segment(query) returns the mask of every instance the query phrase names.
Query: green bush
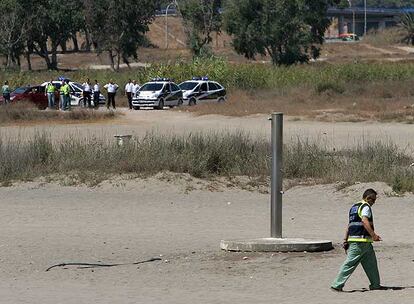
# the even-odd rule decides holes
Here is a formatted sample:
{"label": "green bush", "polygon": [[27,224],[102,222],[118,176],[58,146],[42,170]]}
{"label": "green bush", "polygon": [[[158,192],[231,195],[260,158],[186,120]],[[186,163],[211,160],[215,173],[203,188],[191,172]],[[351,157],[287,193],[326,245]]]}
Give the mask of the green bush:
{"label": "green bush", "polygon": [[[194,76],[208,76],[229,88],[250,89],[280,89],[298,86],[306,86],[323,89],[323,84],[328,83],[334,91],[341,91],[344,85],[350,86],[357,84],[381,81],[391,81],[414,80],[414,63],[363,63],[351,64],[347,63],[333,64],[320,63],[305,65],[299,65],[287,67],[277,67],[265,64],[231,64],[222,58],[212,57],[210,58],[197,58],[190,62],[178,61],[172,64],[154,64],[147,68],[127,69],[120,72],[88,70],[82,70],[65,73],[66,77],[79,81],[83,81],[87,78],[105,83],[112,79],[120,85],[126,83],[129,78],[135,79],[141,83],[146,82],[155,77],[169,77],[178,82],[190,79]],[[0,74],[0,81],[9,80],[12,87],[30,84],[37,84],[52,78],[57,78],[62,72],[54,72],[45,71],[41,72],[5,72]],[[338,86],[333,84],[342,84]]]}

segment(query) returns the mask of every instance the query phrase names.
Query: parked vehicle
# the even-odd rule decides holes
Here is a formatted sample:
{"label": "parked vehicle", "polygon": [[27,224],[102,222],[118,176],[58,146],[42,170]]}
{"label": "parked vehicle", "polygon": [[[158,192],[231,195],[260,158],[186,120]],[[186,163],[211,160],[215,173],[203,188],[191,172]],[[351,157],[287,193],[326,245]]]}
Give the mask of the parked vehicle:
{"label": "parked vehicle", "polygon": [[133,109],[138,110],[142,107],[152,107],[155,109],[163,109],[165,105],[171,108],[175,106],[179,106],[183,104],[183,94],[181,90],[178,85],[173,82],[169,79],[165,78],[156,78],[151,81],[144,84],[137,92],[132,101]]}
{"label": "parked vehicle", "polygon": [[[22,86],[24,87],[19,87],[12,91],[10,95],[10,103],[21,102],[26,102],[24,101],[30,102],[36,105],[40,109],[46,109],[48,106],[48,100],[46,95],[45,97],[45,88],[41,86]],[[0,101],[2,103],[5,101],[2,95]]]}
{"label": "parked vehicle", "polygon": [[[69,81],[69,85],[71,89],[71,95],[70,93],[71,101],[71,106],[79,106],[83,107],[84,106],[83,99],[83,85],[77,82]],[[62,80],[51,81],[56,88],[58,92],[62,84]],[[106,100],[104,96],[105,95],[100,94],[99,103],[100,104],[105,104]],[[49,82],[45,82],[40,85],[44,88]],[[92,99],[91,104],[94,107],[94,103]],[[93,96],[93,91],[92,94]]]}
{"label": "parked vehicle", "polygon": [[343,41],[358,41],[360,40],[358,35],[351,33],[344,33],[337,36]]}
{"label": "parked vehicle", "polygon": [[226,90],[222,85],[217,82],[208,80],[208,77],[194,77],[192,80],[186,81],[180,84],[179,86],[183,92],[183,96],[184,104],[187,104],[191,106],[204,102],[212,102],[210,101],[218,102],[222,102],[226,101],[227,97]]}

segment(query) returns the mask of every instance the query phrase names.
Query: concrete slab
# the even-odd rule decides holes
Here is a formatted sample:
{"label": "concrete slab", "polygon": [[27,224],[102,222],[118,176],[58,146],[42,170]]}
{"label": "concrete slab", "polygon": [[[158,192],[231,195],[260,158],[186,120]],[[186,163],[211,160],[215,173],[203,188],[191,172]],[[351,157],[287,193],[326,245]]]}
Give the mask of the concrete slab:
{"label": "concrete slab", "polygon": [[333,249],[332,242],[325,240],[313,240],[297,238],[258,238],[260,239],[238,240],[222,240],[220,244],[220,249],[228,251],[255,252],[305,252],[303,251],[312,252],[328,251]]}

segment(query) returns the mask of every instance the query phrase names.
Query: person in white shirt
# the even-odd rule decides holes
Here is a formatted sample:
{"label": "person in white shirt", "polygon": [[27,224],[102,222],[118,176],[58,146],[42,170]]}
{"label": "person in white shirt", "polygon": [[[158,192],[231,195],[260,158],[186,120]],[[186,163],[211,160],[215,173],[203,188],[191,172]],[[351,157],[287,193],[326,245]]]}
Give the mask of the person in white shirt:
{"label": "person in white shirt", "polygon": [[112,81],[114,80],[110,80],[110,82],[103,87],[107,90],[108,96],[107,104],[107,108],[108,110],[111,104],[112,104],[113,109],[116,109],[115,102],[115,96],[119,86]]}
{"label": "person in white shirt", "polygon": [[82,84],[83,88],[83,104],[85,108],[87,103],[89,109],[91,106],[91,90],[92,92],[91,84],[89,78],[88,78],[86,82]]}
{"label": "person in white shirt", "polygon": [[130,78],[125,86],[125,95],[127,96],[128,102],[128,104],[131,111],[132,109],[132,96],[133,84],[131,80]]}
{"label": "person in white shirt", "polygon": [[99,107],[100,89],[100,86],[98,81],[96,80],[95,79],[95,83],[93,87],[93,97],[94,107],[97,108]]}
{"label": "person in white shirt", "polygon": [[137,84],[136,80],[133,80],[132,95],[134,97],[136,97],[136,94],[139,89],[140,89],[140,85],[138,84]]}

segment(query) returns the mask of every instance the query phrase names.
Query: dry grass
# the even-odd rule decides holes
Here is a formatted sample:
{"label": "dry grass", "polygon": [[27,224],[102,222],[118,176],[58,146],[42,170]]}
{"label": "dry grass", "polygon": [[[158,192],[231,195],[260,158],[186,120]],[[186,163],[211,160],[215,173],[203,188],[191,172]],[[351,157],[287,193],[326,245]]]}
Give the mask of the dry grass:
{"label": "dry grass", "polygon": [[52,111],[37,109],[33,104],[25,102],[18,102],[18,103],[0,106],[0,125],[16,124],[29,122],[31,123],[54,122],[75,123],[79,122],[86,123],[92,123],[115,118],[119,114],[112,111],[98,111],[91,109],[84,109],[76,108],[65,112],[52,110]]}
{"label": "dry grass", "polygon": [[[177,173],[187,173],[198,178],[210,178],[219,177],[231,179],[240,176],[245,176],[251,179],[252,185],[267,185],[271,162],[270,144],[266,139],[240,132],[200,133],[168,136],[150,133],[140,138],[134,138],[120,147],[114,142],[91,137],[81,138],[75,137],[53,142],[47,133],[38,134],[26,141],[19,138],[0,138],[0,183],[7,185],[14,181],[29,180],[41,177],[49,177],[45,180],[71,180],[73,184],[82,183],[93,186],[116,175],[125,174],[132,176],[148,176],[167,171]],[[355,148],[333,151],[321,143],[309,142],[305,139],[298,138],[296,142],[284,146],[284,177],[289,180],[310,182],[315,181],[324,183],[341,182],[362,182],[383,181],[393,185],[395,192],[414,191],[414,170],[409,166],[414,160],[394,144],[387,142],[363,142]]]}
{"label": "dry grass", "polygon": [[363,121],[370,120],[387,122],[392,121],[414,123],[414,88],[411,81],[389,81],[385,82],[377,82],[364,85],[356,85],[349,87],[342,85],[311,88],[306,86],[282,90],[268,90],[252,92],[237,90],[230,92],[228,101],[224,103],[209,103],[187,108],[187,111],[200,115],[206,115],[213,114],[229,116],[244,116],[258,114],[267,114],[273,112],[280,111],[290,116],[307,119],[313,119],[325,121]]}
{"label": "dry grass", "polygon": [[390,27],[392,28],[388,28],[381,30],[370,30],[363,40],[365,44],[366,43],[376,46],[380,46],[385,47],[401,43],[402,39],[404,35],[402,28],[398,27]]}

